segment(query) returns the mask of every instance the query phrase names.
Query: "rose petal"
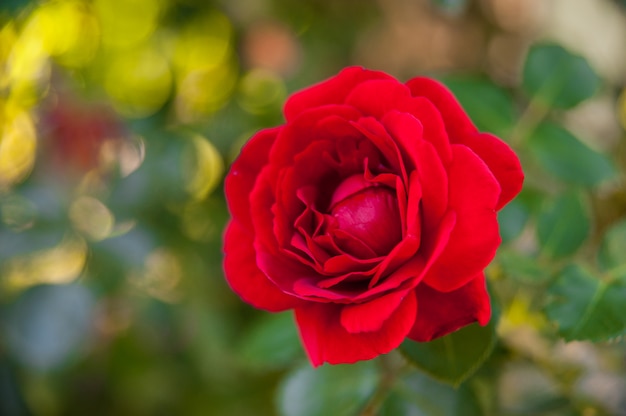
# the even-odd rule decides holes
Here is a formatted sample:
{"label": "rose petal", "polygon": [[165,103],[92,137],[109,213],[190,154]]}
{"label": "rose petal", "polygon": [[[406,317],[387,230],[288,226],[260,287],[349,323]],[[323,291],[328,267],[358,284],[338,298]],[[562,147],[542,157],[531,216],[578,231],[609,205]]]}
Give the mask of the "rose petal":
{"label": "rose petal", "polygon": [[424,97],[433,103],[441,114],[444,123],[451,143],[457,143],[461,141],[463,137],[470,135],[477,131],[476,128],[453,94],[444,85],[439,82],[429,78],[419,77],[410,80],[406,83],[414,97]]}
{"label": "rose petal", "polygon": [[486,325],[489,321],[491,314],[490,300],[486,287],[484,275],[481,273],[468,283],[454,291],[446,293],[437,291],[425,284],[420,284],[416,290],[418,305],[417,317],[414,325],[408,337],[419,342],[426,342],[445,335],[476,321],[481,325]]}
{"label": "rose petal", "polygon": [[423,234],[430,235],[435,227],[439,224],[448,209],[449,201],[448,188],[449,190],[449,178],[441,159],[439,158],[433,145],[424,140],[419,140],[415,143],[417,166],[416,170],[419,176],[419,180],[422,191],[421,207]]}
{"label": "rose petal", "polygon": [[387,79],[383,80],[369,80],[361,83],[352,90],[344,102],[358,109],[365,115],[372,116],[380,119],[389,111],[397,109],[402,103],[410,100],[411,96],[410,90],[404,85],[393,79]]}
{"label": "rose petal", "polygon": [[387,187],[379,186],[369,188],[351,195],[334,206],[331,211],[331,215],[335,218],[338,228],[353,235],[365,243],[378,255],[388,254],[400,241],[402,237],[402,231],[397,197],[393,191]]}
{"label": "rose petal", "polygon": [[296,117],[283,126],[270,153],[269,162],[273,165],[279,167],[292,165],[295,156],[299,154],[313,142],[320,140],[328,140],[335,141],[341,137],[360,137],[360,133],[355,133],[355,129],[350,125],[350,121],[358,120],[362,116],[360,112],[352,107],[344,105],[326,105],[305,110]]}
{"label": "rose petal", "polygon": [[357,333],[379,331],[386,321],[402,302],[407,294],[407,292],[399,291],[385,295],[364,303],[344,306],[341,312],[341,324],[348,332],[353,334]]}
{"label": "rose petal", "polygon": [[425,140],[432,144],[440,158],[446,166],[450,161],[451,157],[450,144],[445,126],[440,113],[432,103],[423,97],[415,97],[411,99],[409,108],[406,112],[396,111],[389,111],[381,120],[383,124],[389,133],[399,144],[402,149],[404,154],[410,156],[415,163],[415,149],[414,144],[419,139]]}
{"label": "rose petal", "polygon": [[295,314],[300,333],[301,339],[313,366],[317,367],[325,362],[332,364],[352,363],[362,360],[368,360],[397,348],[404,339],[414,323],[417,306],[413,292],[409,293],[387,319],[384,326],[378,331],[353,334],[348,332],[341,324],[342,305],[320,304],[313,303],[296,309]]}
{"label": "rose petal", "polygon": [[394,173],[402,178],[404,183],[408,182],[408,177],[405,165],[398,145],[392,138],[381,123],[377,120],[370,117],[358,119],[358,122],[353,122],[352,125],[370,140],[379,150],[389,164]]}
{"label": "rose petal", "polygon": [[331,279],[320,280],[315,278],[302,278],[295,282],[293,286],[295,293],[304,298],[321,301],[330,301],[344,303],[360,303],[372,300],[392,291],[413,289],[421,281],[425,274],[440,255],[448,243],[449,237],[456,223],[456,213],[451,211],[446,214],[433,235],[426,239],[418,254],[407,261],[394,271],[387,275],[376,285],[366,290],[362,287],[350,288],[344,288],[336,286],[343,281],[349,281],[349,274]]}
{"label": "rose petal", "polygon": [[257,308],[275,312],[286,310],[304,304],[300,299],[286,294],[276,287],[257,267],[255,257],[256,256],[251,235],[236,221],[231,221],[227,227],[224,238],[224,268],[226,279],[232,290],[236,293],[246,302]]}
{"label": "rose petal", "polygon": [[350,67],[343,70],[338,74],[317,84],[295,93],[288,99],[284,107],[284,114],[288,122],[292,120],[304,111],[317,107],[330,104],[338,104],[343,103],[348,95],[354,87],[365,81],[375,79],[394,79],[383,72],[367,70],[360,67]]}
{"label": "rose petal", "polygon": [[457,221],[447,246],[424,280],[438,291],[447,292],[452,291],[464,285],[485,268],[493,258],[501,241],[499,233],[495,208],[500,192],[499,184],[483,161],[467,147],[460,145],[452,145],[453,161],[449,169],[449,196],[450,206],[457,214]]}
{"label": "rose petal", "polygon": [[500,184],[502,190],[496,207],[496,211],[500,209],[521,191],[523,183],[524,176],[519,159],[507,144],[495,136],[488,133],[478,133],[463,138],[462,143],[474,151],[487,165]]}
{"label": "rose petal", "polygon": [[232,216],[251,232],[252,230],[252,221],[250,217],[250,206],[249,197],[256,181],[257,177],[261,170],[267,162],[270,150],[281,127],[262,130],[252,137],[242,148],[239,156],[232,164],[229,172],[225,179],[225,193],[227,202]]}

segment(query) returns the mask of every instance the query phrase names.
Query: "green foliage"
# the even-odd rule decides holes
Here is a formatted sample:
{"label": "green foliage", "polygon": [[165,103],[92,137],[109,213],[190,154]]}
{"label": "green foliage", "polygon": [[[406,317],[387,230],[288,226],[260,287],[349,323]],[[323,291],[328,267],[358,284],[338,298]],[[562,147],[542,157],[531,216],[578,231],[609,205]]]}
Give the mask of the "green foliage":
{"label": "green foliage", "polygon": [[500,226],[500,233],[503,243],[509,242],[519,236],[527,222],[530,216],[530,214],[526,206],[518,200],[514,200],[502,209],[498,214],[498,222]]}
{"label": "green foliage", "polygon": [[606,156],[591,149],[567,130],[557,124],[545,122],[539,125],[534,131],[528,142],[530,150],[536,159],[547,172],[566,182],[586,186],[594,186],[616,175],[615,167]]}
{"label": "green foliage", "polygon": [[512,98],[509,92],[485,78],[472,78],[451,77],[442,79],[445,85],[449,87],[463,106],[467,111],[470,117],[480,131],[485,131],[492,132],[500,136],[506,140],[514,125],[517,117],[515,106]]}
{"label": "green foliage", "polygon": [[571,108],[594,95],[600,85],[600,79],[586,60],[582,57],[573,54],[559,45],[553,44],[544,44],[531,47],[523,71],[523,87],[528,96],[539,101],[545,106],[566,109]]}
{"label": "green foliage", "polygon": [[473,374],[489,356],[496,344],[495,325],[493,321],[489,325],[482,327],[475,323],[450,334],[427,343],[422,343],[406,340],[401,346],[400,350],[409,361],[435,378],[444,382],[457,386]]}
{"label": "green foliage", "polygon": [[626,315],[623,308],[626,303],[626,281],[624,277],[606,280],[602,280],[584,268],[578,265],[570,265],[563,270],[557,280],[550,287],[548,292],[553,298],[546,308],[548,316],[557,324],[559,333],[567,340],[584,340],[601,341],[626,333]]}
{"label": "green foliage", "polygon": [[541,250],[544,255],[556,258],[563,257],[573,254],[582,245],[589,234],[590,228],[590,221],[580,196],[576,193],[566,193],[547,203],[539,216],[537,226],[537,235],[541,246]]}
{"label": "green foliage", "polygon": [[54,285],[38,286],[30,289],[12,303],[5,315],[6,322],[2,327],[5,340],[9,349],[22,363],[37,370],[46,371],[58,366],[71,355],[76,353],[89,339],[90,331],[90,325],[94,312],[94,297],[86,287],[76,284],[69,285]]}
{"label": "green foliage", "polygon": [[478,399],[468,384],[464,384],[457,388],[447,385],[420,373],[414,373],[398,380],[391,393],[384,402],[377,415],[384,416],[409,415],[448,416],[479,416],[484,414],[479,403]]}
{"label": "green foliage", "polygon": [[521,283],[537,285],[546,283],[550,278],[550,274],[535,258],[525,255],[520,254],[510,250],[501,250],[498,255],[499,264],[500,264],[507,278],[511,278],[516,280]]}
{"label": "green foliage", "polygon": [[245,335],[241,341],[239,352],[240,352],[242,361],[256,368],[268,369],[275,368],[283,368],[287,367],[297,358],[302,357],[302,349],[292,313],[290,312],[275,314],[269,314],[261,318]]}
{"label": "green foliage", "polygon": [[624,249],[626,246],[626,220],[622,220],[611,227],[605,234],[599,252],[599,261],[602,267],[610,273],[620,275],[626,275],[626,258]]}
{"label": "green foliage", "polygon": [[378,385],[380,376],[374,362],[366,361],[350,365],[339,365],[333,366],[327,365],[314,369],[307,363],[291,372],[280,385],[278,395],[278,402],[280,414],[284,416],[325,416],[330,414],[347,415],[356,415],[366,405],[373,395]]}

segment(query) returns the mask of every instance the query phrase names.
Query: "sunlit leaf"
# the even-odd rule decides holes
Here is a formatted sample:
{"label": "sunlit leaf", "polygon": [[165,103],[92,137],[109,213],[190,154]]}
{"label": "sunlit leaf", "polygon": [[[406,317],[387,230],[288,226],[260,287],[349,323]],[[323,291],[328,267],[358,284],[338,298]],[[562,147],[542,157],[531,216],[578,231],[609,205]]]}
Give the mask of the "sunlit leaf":
{"label": "sunlit leaf", "polygon": [[552,107],[567,109],[575,106],[584,100],[591,97],[599,88],[600,80],[587,61],[582,57],[571,53],[559,45],[553,44],[534,45],[529,52],[523,70],[523,88],[532,99],[538,99],[545,105]]}
{"label": "sunlit leaf", "polygon": [[593,186],[616,175],[616,170],[613,164],[607,156],[593,150],[579,140],[569,131],[554,123],[542,123],[536,129],[528,140],[528,146],[537,160],[546,171],[565,181],[586,186]]}
{"label": "sunlit leaf", "polygon": [[491,323],[483,327],[475,323],[450,334],[430,342],[422,343],[407,340],[401,345],[400,350],[407,359],[418,367],[437,379],[455,386],[459,385],[468,378],[482,365],[492,352],[496,342],[494,318]]}
{"label": "sunlit leaf", "polygon": [[547,316],[557,324],[559,333],[567,340],[585,340],[600,341],[626,333],[626,315],[623,310],[626,303],[626,278],[603,281],[589,271],[577,265],[570,265],[565,268],[559,277],[549,289],[549,293],[553,298],[546,308]]}
{"label": "sunlit leaf", "polygon": [[543,211],[538,218],[537,229],[537,234],[542,251],[542,253],[551,257],[561,257],[569,255],[575,252],[583,243],[589,234],[590,226],[589,216],[586,212],[580,197],[574,193],[567,193],[559,197],[555,200],[546,204]]}
{"label": "sunlit leaf", "polygon": [[325,365],[316,369],[307,363],[289,374],[279,387],[278,396],[279,413],[284,416],[316,416],[339,415],[356,415],[365,405],[372,396],[379,382],[379,376],[374,361],[364,361],[349,365]]}

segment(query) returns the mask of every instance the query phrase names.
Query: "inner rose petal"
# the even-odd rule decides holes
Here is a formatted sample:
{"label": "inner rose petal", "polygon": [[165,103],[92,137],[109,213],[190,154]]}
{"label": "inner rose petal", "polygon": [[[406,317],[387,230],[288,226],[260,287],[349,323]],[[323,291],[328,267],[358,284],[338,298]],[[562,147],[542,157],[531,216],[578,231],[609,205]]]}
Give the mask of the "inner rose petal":
{"label": "inner rose petal", "polygon": [[396,193],[391,188],[366,181],[361,175],[353,175],[342,182],[335,191],[331,199],[330,213],[336,220],[337,228],[356,237],[370,247],[376,254],[381,255],[388,254],[402,238],[402,226]]}

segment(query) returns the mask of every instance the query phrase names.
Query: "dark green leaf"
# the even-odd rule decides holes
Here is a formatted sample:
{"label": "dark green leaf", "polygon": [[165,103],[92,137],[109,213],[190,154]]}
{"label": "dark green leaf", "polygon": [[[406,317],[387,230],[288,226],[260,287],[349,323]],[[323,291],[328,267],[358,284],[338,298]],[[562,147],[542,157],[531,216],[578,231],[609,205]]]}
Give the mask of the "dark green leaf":
{"label": "dark green leaf", "polygon": [[401,379],[383,404],[378,414],[382,416],[410,415],[421,416],[425,415],[432,416],[481,416],[483,413],[480,408],[477,398],[468,386],[464,384],[458,388],[443,384],[422,373],[413,373]]}
{"label": "dark green leaf", "polygon": [[559,45],[552,44],[534,45],[529,52],[523,70],[523,88],[530,97],[539,99],[545,105],[565,109],[572,108],[584,100],[590,98],[597,90],[600,84],[599,78],[586,60],[582,57],[571,53]]}
{"label": "dark green leaf", "polygon": [[252,366],[262,368],[283,368],[290,364],[294,359],[302,354],[302,348],[294,321],[293,315],[290,311],[278,314],[265,314],[252,329],[245,336],[241,341],[240,354],[243,361]]}
{"label": "dark green leaf", "polygon": [[559,333],[567,340],[585,340],[600,341],[626,333],[626,315],[623,310],[626,303],[626,279],[616,279],[609,281],[602,281],[588,271],[577,265],[570,265],[563,270],[560,276],[549,289],[549,294],[553,296],[553,299],[546,309],[547,314],[550,319],[557,323]]}
{"label": "dark green leaf", "polygon": [[528,144],[531,151],[538,161],[546,171],[565,181],[586,186],[592,186],[612,177],[617,173],[610,159],[604,155],[593,150],[579,140],[571,133],[558,125],[551,123],[541,123],[529,139]]}
{"label": "dark green leaf", "polygon": [[493,318],[491,323],[483,328],[475,323],[450,334],[427,343],[419,343],[407,339],[401,346],[400,350],[408,360],[438,380],[457,386],[473,374],[484,362],[489,356],[495,345],[496,339]]}
{"label": "dark green leaf", "polygon": [[509,134],[517,118],[515,109],[512,98],[507,91],[488,80],[479,78],[446,78],[443,81],[453,92],[479,130],[492,132],[498,135],[505,137]]}
{"label": "dark green leaf", "polygon": [[[626,268],[626,255],[626,220],[622,220],[610,228],[605,235],[599,253],[599,262],[605,270],[609,270],[619,268]],[[626,274],[626,270],[624,270],[622,274]]]}
{"label": "dark green leaf", "polygon": [[365,361],[349,365],[325,365],[316,369],[311,367],[308,363],[289,374],[279,387],[278,396],[279,414],[286,416],[316,416],[339,415],[356,415],[374,394],[379,381],[379,376],[375,363],[371,361]]}
{"label": "dark green leaf", "polygon": [[561,257],[569,255],[575,252],[582,244],[588,236],[590,227],[590,223],[588,215],[585,211],[580,197],[577,194],[569,193],[561,196],[551,203],[546,204],[543,211],[538,218],[537,233],[542,252],[547,255],[553,257]]}
{"label": "dark green leaf", "polygon": [[529,212],[526,206],[521,201],[516,199],[503,208],[498,214],[498,220],[500,233],[503,243],[509,242],[519,236],[523,229],[529,217]]}
{"label": "dark green leaf", "polygon": [[507,277],[511,277],[521,282],[525,283],[538,284],[545,283],[550,277],[549,272],[537,262],[535,258],[510,251],[499,251],[497,258]]}

